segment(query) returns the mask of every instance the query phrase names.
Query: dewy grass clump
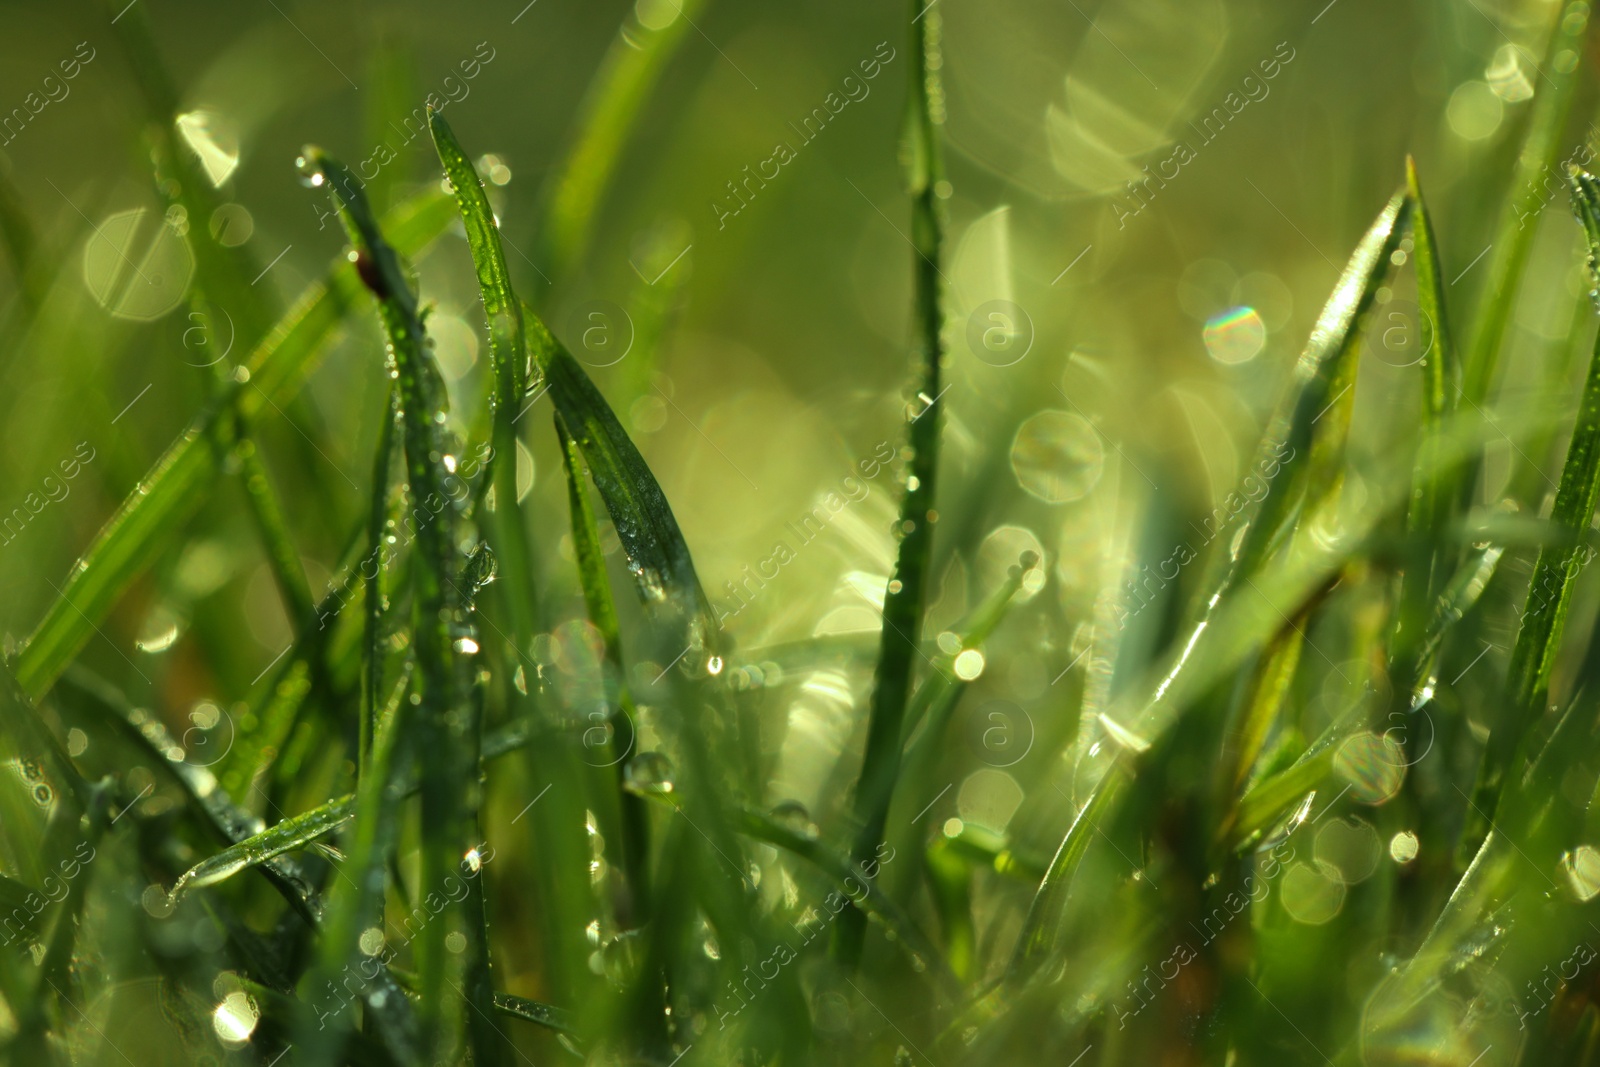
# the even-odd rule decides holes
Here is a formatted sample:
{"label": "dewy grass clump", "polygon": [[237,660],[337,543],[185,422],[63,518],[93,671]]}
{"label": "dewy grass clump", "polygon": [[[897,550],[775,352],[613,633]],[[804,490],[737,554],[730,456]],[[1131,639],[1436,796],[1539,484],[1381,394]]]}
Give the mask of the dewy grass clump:
{"label": "dewy grass clump", "polygon": [[[77,453],[71,478],[119,480],[121,499],[73,567],[32,566],[51,587],[0,670],[0,1050],[14,1064],[1600,1064],[1600,608],[1589,568],[1600,504],[1600,180],[1569,162],[1563,176],[1578,223],[1565,233],[1591,290],[1563,330],[1545,330],[1539,389],[1508,358],[1521,297],[1579,264],[1556,239],[1535,243],[1529,193],[1576,156],[1562,147],[1578,103],[1592,97],[1587,3],[1526,5],[1540,14],[1544,65],[1513,45],[1484,84],[1450,98],[1458,133],[1531,97],[1516,153],[1507,149],[1482,288],[1459,287],[1458,209],[1435,222],[1418,165],[1396,166],[1229,479],[1192,500],[1158,450],[1111,434],[1108,392],[1121,366],[1052,380],[1070,412],[988,374],[1019,362],[1035,342],[1033,320],[1009,299],[974,302],[973,249],[997,239],[948,174],[983,184],[949,130],[981,38],[966,5],[913,3],[876,73],[906,70],[899,209],[854,183],[898,235],[911,317],[886,327],[906,358],[894,440],[851,460],[828,521],[782,557],[758,556],[761,594],[720,610],[701,576],[751,570],[740,516],[793,514],[751,454],[723,450],[661,369],[694,244],[669,222],[651,225],[630,263],[639,321],[606,300],[563,304],[592,246],[607,240],[608,190],[666,68],[704,6],[639,3],[603,60],[525,256],[501,216],[511,169],[499,155],[472,156],[450,125],[425,109],[434,156],[408,199],[406,165],[391,149],[380,175],[306,146],[299,172],[317,219],[339,219],[347,246],[319,230],[331,266],[286,308],[218,190],[238,163],[170,78],[139,6],[108,12],[164,213],[160,238],[192,269],[171,294],[193,369],[182,431],[142,476],[127,448]],[[0,183],[0,231],[18,284],[6,293],[0,335],[15,360],[74,357],[82,295],[52,245]],[[1184,65],[1163,50],[1206,20],[1153,4],[1081,14],[1158,95],[1140,60],[1176,94]],[[1130,79],[1115,102],[1074,82],[1074,114],[1058,113],[1053,167],[1084,182],[1130,152],[1083,131],[1153,98]],[[732,473],[711,519],[673,506],[700,468],[650,436],[679,415]],[[816,613],[794,576],[840,545],[847,601]],[[405,59],[381,51],[369,81],[376,118],[409,113]],[[1255,307],[1205,313],[1209,334],[1260,326]],[[1219,261],[1183,271],[1180,297],[1200,302]],[[1399,314],[1413,359],[1387,360]],[[217,604],[242,595],[253,637]],[[1070,515],[1043,541],[1022,523]],[[6,531],[25,544],[43,504]]]}

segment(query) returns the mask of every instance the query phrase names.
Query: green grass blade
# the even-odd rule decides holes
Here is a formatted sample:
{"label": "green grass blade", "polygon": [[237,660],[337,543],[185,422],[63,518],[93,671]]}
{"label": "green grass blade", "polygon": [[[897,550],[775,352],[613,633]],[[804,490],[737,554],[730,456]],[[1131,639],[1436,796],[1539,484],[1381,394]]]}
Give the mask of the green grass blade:
{"label": "green grass blade", "polygon": [[[1455,411],[1461,392],[1461,370],[1448,320],[1438,244],[1413,160],[1407,159],[1407,186],[1412,205],[1413,262],[1417,280],[1423,377],[1421,439],[1418,461],[1420,469],[1432,467],[1446,420]],[[1419,481],[1414,485],[1407,522],[1411,553],[1421,559],[1408,564],[1403,575],[1392,657],[1398,661],[1397,692],[1410,687],[1418,670],[1416,653],[1454,563],[1455,554],[1447,550],[1449,530],[1462,494],[1453,476]]]}
{"label": "green grass blade", "polygon": [[169,899],[176,903],[187,891],[217,884],[245,870],[288,852],[303,850],[311,843],[336,830],[354,815],[354,806],[346,797],[319,806],[299,815],[284,820],[264,831],[208,857],[185,872],[169,892]]}
{"label": "green grass blade", "polygon": [[[354,176],[341,164],[312,147],[305,152],[306,167],[327,186],[354,245],[362,280],[377,298],[402,414],[404,464],[416,521],[412,624],[419,680],[419,704],[411,718],[418,753],[423,753],[421,885],[435,888],[453,876],[457,858],[469,848],[471,797],[477,794],[476,739],[467,737],[472,722],[468,658],[476,651],[466,595],[458,584],[465,563],[457,547],[463,531],[445,461],[451,447],[441,432],[446,398],[443,380],[428,351],[418,303],[394,248],[385,240]],[[457,963],[444,945],[451,928],[462,926],[463,910],[457,901],[438,922],[429,923],[415,939],[424,1045],[439,1052],[453,1050],[459,1025]],[[492,1004],[473,1004],[487,1016]]]}
{"label": "green grass blade", "polygon": [[1491,244],[1493,250],[1463,368],[1463,394],[1472,404],[1484,404],[1492,387],[1505,334],[1538,227],[1531,222],[1544,205],[1546,176],[1555,173],[1561,151],[1561,140],[1584,69],[1582,64],[1561,65],[1553,62],[1561,53],[1585,54],[1588,2],[1576,7],[1564,4],[1554,5],[1548,46],[1538,69],[1541,85],[1532,103],[1526,135],[1512,175],[1507,207]]}
{"label": "green grass blade", "polygon": [[[1510,701],[1492,725],[1463,843],[1471,851],[1487,831],[1487,819],[1497,806],[1506,773],[1525,759],[1527,742],[1548,704],[1549,686],[1582,563],[1583,543],[1600,501],[1600,344],[1597,340],[1549,521],[1558,533],[1555,541],[1541,548],[1535,560],[1527,597],[1512,654],[1508,679]],[[1591,282],[1600,286],[1600,181],[1574,168],[1570,175],[1573,203],[1588,241]]]}
{"label": "green grass blade", "polygon": [[[909,418],[906,432],[910,454],[900,516],[900,544],[882,610],[883,626],[873,684],[866,743],[861,770],[855,784],[853,810],[858,829],[851,855],[857,863],[868,861],[882,841],[901,761],[904,718],[915,661],[919,657],[931,551],[940,440],[943,276],[940,269],[945,218],[940,189],[943,176],[939,138],[944,106],[940,41],[941,13],[914,0],[908,6],[910,22],[910,86],[907,110],[908,178],[912,204],[914,302],[912,351],[921,409]],[[858,961],[866,929],[864,913],[854,907],[845,909],[835,928],[834,957],[852,969]]]}
{"label": "green grass blade", "polygon": [[[101,531],[68,576],[61,593],[14,660],[14,670],[25,691],[36,699],[44,693],[176,529],[203,501],[207,484],[220,472],[220,461],[209,436],[230,407],[248,420],[270,400],[281,400],[294,391],[309,373],[336,326],[357,301],[362,287],[354,267],[341,257],[326,279],[309,290],[246,361],[251,383],[233,388],[225,402],[199,415],[158,460]],[[400,208],[385,226],[402,254],[415,255],[445,230],[452,216],[448,199],[430,192]]]}
{"label": "green grass blade", "polygon": [[575,1032],[570,1013],[564,1009],[526,998],[504,993],[495,993],[493,998],[496,1011],[503,1015],[524,1020],[559,1033],[571,1034]]}
{"label": "green grass blade", "polygon": [[618,810],[615,822],[620,838],[619,852],[636,922],[646,921],[649,911],[648,854],[648,823],[644,799],[625,787],[625,755],[637,745],[639,723],[626,677],[617,614],[598,531],[596,518],[583,481],[581,454],[559,417],[555,420],[567,486],[575,560],[589,619],[603,638],[605,663],[616,681],[616,697],[610,697],[610,738],[606,760],[614,765]]}
{"label": "green grass blade", "polygon": [[519,655],[527,655],[536,624],[534,612],[536,597],[527,530],[517,492],[516,467],[517,418],[529,359],[521,307],[512,289],[497,224],[480,176],[441,115],[430,109],[429,120],[435,146],[456,199],[474,261],[489,332],[494,384],[492,395],[493,423],[489,479],[494,486],[495,506],[491,520],[494,549],[507,593],[506,600]]}
{"label": "green grass blade", "polygon": [[1107,771],[1082,809],[1078,812],[1052,858],[1028,909],[1006,970],[1006,981],[1013,984],[1027,980],[1053,946],[1067,888],[1095,833],[1112,811],[1124,789],[1131,782],[1131,770],[1122,767],[1120,757]]}
{"label": "green grass blade", "polygon": [[688,618],[698,640],[710,643],[715,632],[714,618],[681,530],[660,486],[602,394],[575,359],[534,314],[525,309],[532,350],[564,429],[578,446],[617,531],[641,600],[648,606],[668,606]]}
{"label": "green grass blade", "polygon": [[544,273],[555,279],[565,278],[589,242],[597,210],[628,138],[657,80],[705,5],[703,0],[680,0],[676,17],[667,26],[652,30],[640,24],[631,12],[607,52],[585,96],[574,125],[575,137],[548,189],[539,225],[539,257],[546,265]]}

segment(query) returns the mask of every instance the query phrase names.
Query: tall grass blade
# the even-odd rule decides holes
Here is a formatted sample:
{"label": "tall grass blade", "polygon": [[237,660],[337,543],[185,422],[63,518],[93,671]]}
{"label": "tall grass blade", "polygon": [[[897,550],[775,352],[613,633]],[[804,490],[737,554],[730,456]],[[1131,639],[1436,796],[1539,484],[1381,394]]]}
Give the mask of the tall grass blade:
{"label": "tall grass blade", "polygon": [[[354,176],[341,164],[311,147],[304,153],[308,170],[327,185],[354,245],[362,280],[378,300],[379,316],[389,343],[389,369],[395,380],[401,411],[405,467],[416,525],[417,554],[411,569],[419,702],[408,722],[418,752],[423,754],[421,883],[429,893],[453,876],[457,858],[466,852],[479,787],[468,672],[477,648],[466,595],[459,584],[465,562],[457,547],[464,531],[446,462],[452,447],[442,434],[442,416],[447,400],[443,380],[428,351],[418,304],[394,248],[385,240]],[[460,1021],[456,962],[446,948],[447,933],[462,923],[461,907],[447,907],[440,921],[427,924],[416,939],[423,1042],[437,1053],[454,1050]],[[488,1015],[493,1004],[474,1004],[474,1008]]]}
{"label": "tall grass blade", "polygon": [[[931,551],[939,453],[944,276],[940,269],[945,219],[940,183],[944,181],[939,140],[945,105],[941,75],[940,12],[914,0],[908,6],[910,25],[908,60],[910,79],[906,118],[907,178],[912,201],[913,285],[914,299],[912,353],[919,400],[915,413],[908,409],[906,487],[900,513],[900,545],[883,603],[881,640],[873,683],[864,756],[852,801],[858,829],[851,853],[854,863],[866,862],[882,842],[891,800],[899,774],[904,719],[915,660],[919,657]],[[835,928],[834,957],[853,970],[860,954],[865,933],[865,915],[854,907],[845,909]]]}

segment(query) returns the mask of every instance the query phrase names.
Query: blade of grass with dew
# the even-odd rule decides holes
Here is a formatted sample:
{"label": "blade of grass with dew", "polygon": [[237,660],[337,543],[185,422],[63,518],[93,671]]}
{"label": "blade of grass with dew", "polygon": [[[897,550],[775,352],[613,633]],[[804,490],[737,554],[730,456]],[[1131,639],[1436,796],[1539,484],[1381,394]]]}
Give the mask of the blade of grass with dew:
{"label": "blade of grass with dew", "polygon": [[[1506,773],[1526,759],[1527,740],[1546,708],[1550,682],[1581,565],[1582,539],[1591,526],[1600,497],[1600,344],[1597,340],[1549,522],[1561,532],[1560,542],[1542,547],[1536,558],[1512,656],[1507,682],[1510,699],[1492,725],[1462,841],[1466,852],[1474,852],[1488,831],[1488,821],[1497,806]],[[1600,181],[1573,167],[1569,175],[1573,202],[1588,243],[1591,281],[1600,286]]]}
{"label": "blade of grass with dew", "polygon": [[704,6],[704,0],[678,0],[675,15],[665,26],[646,27],[632,10],[605,55],[585,95],[574,124],[575,136],[550,184],[539,219],[539,256],[548,270],[540,272],[545,281],[565,278],[589,242],[598,208],[627,139],[660,75]]}
{"label": "blade of grass with dew", "polygon": [[[555,420],[568,493],[575,561],[589,619],[603,639],[605,664],[616,681],[615,697],[608,696],[610,735],[607,754],[615,771],[618,812],[614,821],[620,837],[620,854],[635,924],[647,921],[649,911],[648,838],[649,825],[643,799],[625,787],[625,759],[638,742],[638,717],[626,678],[617,614],[598,531],[596,517],[584,485],[581,453],[558,416]],[[627,746],[617,752],[619,740],[625,738]]]}
{"label": "blade of grass with dew", "polygon": [[304,850],[314,841],[336,830],[354,815],[354,805],[342,797],[280,822],[268,829],[202,860],[183,874],[170,891],[169,900],[175,903],[188,891],[217,884],[240,872],[287,852]]}
{"label": "blade of grass with dew", "polygon": [[386,398],[373,465],[371,496],[366,529],[367,555],[361,568],[364,591],[362,654],[363,662],[362,709],[358,740],[358,779],[365,777],[370,768],[371,753],[377,734],[380,696],[384,672],[384,655],[382,631],[385,606],[386,534],[389,518],[390,482],[394,450],[395,427],[400,416],[396,392],[391,388]]}
{"label": "blade of grass with dew", "polygon": [[[908,4],[910,80],[906,115],[907,175],[912,205],[914,300],[912,352],[921,410],[913,415],[908,408],[908,459],[905,492],[900,511],[898,553],[884,599],[878,660],[873,679],[865,749],[853,796],[853,813],[858,829],[850,854],[857,864],[869,860],[881,843],[901,762],[903,726],[915,658],[919,656],[932,544],[940,441],[943,276],[940,270],[945,214],[940,136],[945,104],[941,77],[940,12],[914,0]],[[840,915],[834,930],[833,957],[852,971],[858,962],[866,931],[864,913],[850,906]]]}
{"label": "blade of grass with dew", "polygon": [[[505,577],[498,587],[510,618],[509,659],[518,671],[534,667],[530,658],[537,622],[537,599],[529,533],[518,497],[517,474],[518,423],[530,365],[523,307],[512,288],[498,225],[481,178],[441,114],[430,109],[429,122],[436,150],[455,197],[475,266],[491,344],[493,379],[490,404],[490,457],[483,483],[493,485],[493,509],[484,507],[493,544]],[[583,863],[588,846],[581,834],[584,799],[592,790],[589,767],[577,768],[564,749],[543,749],[529,752],[530,777],[559,787],[557,794],[530,816],[528,827],[546,859],[536,874],[542,926],[559,978],[552,985],[561,995],[577,997],[586,975],[578,969],[584,946],[577,939],[592,909],[590,891],[553,874]],[[537,715],[530,685],[512,683],[505,697],[524,717]]]}
{"label": "blade of grass with dew", "polygon": [[503,993],[494,993],[494,1006],[497,1012],[504,1016],[521,1019],[560,1033],[571,1035],[576,1033],[570,1013],[563,1009],[526,998]]}
{"label": "blade of grass with dew", "polygon": [[[212,428],[231,406],[248,418],[270,401],[289,395],[306,378],[337,324],[357,302],[362,288],[353,265],[341,257],[327,279],[311,287],[244,364],[252,388],[236,384],[224,402],[201,413],[157,461],[100,532],[69,575],[58,598],[12,662],[19,681],[32,698],[42,696],[170,535],[205,499],[205,487],[221,469],[209,438]],[[452,215],[448,199],[432,191],[406,204],[385,224],[399,252],[413,256],[444,231]]]}
{"label": "blade of grass with dew", "polygon": [[527,655],[536,625],[534,614],[536,598],[528,532],[518,497],[516,471],[517,415],[529,361],[521,307],[512,289],[496,221],[480,176],[440,113],[429,108],[428,117],[434,143],[457,203],[476,269],[490,340],[494,386],[492,392],[492,451],[486,478],[494,486],[495,504],[491,520],[492,542],[507,593],[505,598],[519,655]]}
{"label": "blade of grass with dew", "polygon": [[639,597],[646,605],[669,605],[697,622],[708,640],[715,630],[714,617],[678,523],[655,477],[593,381],[542,321],[524,305],[532,351],[565,430],[579,447],[624,549]]}
{"label": "blade of grass with dew", "polygon": [[[442,379],[428,352],[418,305],[394,248],[384,239],[352,173],[316,148],[305,150],[307,169],[326,184],[357,252],[362,280],[374,294],[389,345],[389,364],[400,399],[406,476],[417,510],[417,560],[412,569],[413,618],[420,700],[413,721],[414,742],[423,757],[421,885],[441,886],[467,848],[469,806],[478,792],[476,764],[468,760],[470,708],[469,659],[477,649],[458,580],[463,562],[458,549],[458,516],[446,487],[445,457],[451,451],[441,432],[446,396]],[[461,988],[450,974],[456,967],[444,944],[449,927],[461,925],[459,901],[444,921],[427,924],[414,941],[421,983],[420,1014],[424,1046],[437,1054],[455,1049],[460,1016],[451,993]],[[487,1016],[492,1004],[473,1004]]]}
{"label": "blade of grass with dew", "polygon": [[[1491,256],[1463,366],[1462,394],[1470,404],[1484,404],[1492,385],[1506,331],[1538,226],[1528,223],[1545,206],[1545,178],[1555,171],[1560,153],[1560,137],[1567,124],[1583,65],[1555,61],[1568,52],[1575,58],[1583,53],[1590,5],[1587,0],[1572,3],[1553,5],[1553,22],[1545,54],[1538,69],[1542,85],[1531,106],[1526,135],[1511,178],[1507,207],[1491,244]],[[1476,479],[1467,476],[1461,489],[1470,492]]]}

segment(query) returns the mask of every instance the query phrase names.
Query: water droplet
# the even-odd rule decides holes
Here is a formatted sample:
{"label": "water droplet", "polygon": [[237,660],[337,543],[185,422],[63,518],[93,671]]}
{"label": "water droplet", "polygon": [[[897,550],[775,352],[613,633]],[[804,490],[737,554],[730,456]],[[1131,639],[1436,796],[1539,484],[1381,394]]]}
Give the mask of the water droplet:
{"label": "water droplet", "polygon": [[724,666],[724,661],[720,656],[712,655],[707,662],[707,670],[712,676],[720,675]]}
{"label": "water droplet", "polygon": [[1403,864],[1408,863],[1415,858],[1419,850],[1419,840],[1416,834],[1409,831],[1401,831],[1393,836],[1390,841],[1388,850],[1391,857],[1395,862]]}
{"label": "water droplet", "polygon": [[639,795],[666,795],[675,791],[672,779],[674,771],[672,762],[664,753],[653,751],[640,753],[627,763],[624,774],[625,787]]}
{"label": "water droplet", "polygon": [[453,646],[454,650],[460,653],[471,655],[480,652],[480,645],[473,639],[469,637],[462,637],[455,640]]}
{"label": "water droplet", "polygon": [[769,813],[772,820],[786,829],[810,840],[819,838],[819,829],[811,818],[805,806],[796,800],[785,800],[773,807]]}

